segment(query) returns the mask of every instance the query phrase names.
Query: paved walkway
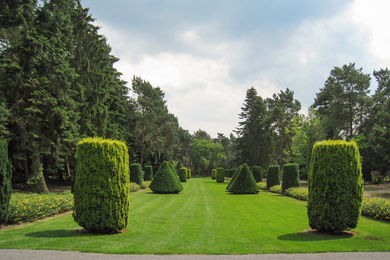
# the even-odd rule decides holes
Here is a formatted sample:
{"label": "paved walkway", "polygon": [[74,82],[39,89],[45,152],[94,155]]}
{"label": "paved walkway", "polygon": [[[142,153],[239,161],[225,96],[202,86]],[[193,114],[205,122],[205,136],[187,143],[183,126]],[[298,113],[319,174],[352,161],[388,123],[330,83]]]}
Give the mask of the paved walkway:
{"label": "paved walkway", "polygon": [[119,255],[107,254],[85,253],[70,251],[38,250],[26,250],[4,249],[0,249],[0,260],[17,260],[21,259],[36,260],[69,260],[67,259],[78,260],[199,260],[273,260],[277,259],[298,260],[325,259],[360,260],[367,259],[390,260],[390,252],[357,252],[335,253],[303,254],[272,254],[250,255]]}

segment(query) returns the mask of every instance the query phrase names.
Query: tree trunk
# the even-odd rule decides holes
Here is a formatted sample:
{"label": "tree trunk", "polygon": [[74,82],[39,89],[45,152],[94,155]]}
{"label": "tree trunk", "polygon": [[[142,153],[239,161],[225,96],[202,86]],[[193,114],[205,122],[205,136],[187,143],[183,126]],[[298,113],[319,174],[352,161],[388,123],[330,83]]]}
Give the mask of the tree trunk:
{"label": "tree trunk", "polygon": [[48,193],[49,191],[46,184],[43,172],[41,160],[40,156],[34,156],[30,159],[32,160],[31,166],[31,170],[34,181],[34,185],[37,193]]}

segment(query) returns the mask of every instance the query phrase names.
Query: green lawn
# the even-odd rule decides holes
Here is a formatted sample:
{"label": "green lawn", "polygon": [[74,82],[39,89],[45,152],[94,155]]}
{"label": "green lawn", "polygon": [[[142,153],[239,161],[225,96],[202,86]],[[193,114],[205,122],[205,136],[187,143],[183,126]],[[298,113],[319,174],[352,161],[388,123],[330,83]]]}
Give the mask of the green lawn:
{"label": "green lawn", "polygon": [[306,202],[264,191],[256,195],[232,195],[224,191],[227,183],[217,183],[209,179],[190,179],[187,183],[183,183],[184,189],[180,194],[164,195],[154,194],[148,189],[131,194],[131,207],[129,224],[124,233],[111,235],[84,234],[76,231],[80,228],[70,215],[7,230],[0,231],[0,248],[50,249],[82,251],[86,252],[151,254],[234,254],[283,253],[323,252],[332,251],[390,251],[390,223],[362,217],[355,231],[358,235],[337,237],[333,236],[313,236],[304,232],[309,229],[306,211]]}

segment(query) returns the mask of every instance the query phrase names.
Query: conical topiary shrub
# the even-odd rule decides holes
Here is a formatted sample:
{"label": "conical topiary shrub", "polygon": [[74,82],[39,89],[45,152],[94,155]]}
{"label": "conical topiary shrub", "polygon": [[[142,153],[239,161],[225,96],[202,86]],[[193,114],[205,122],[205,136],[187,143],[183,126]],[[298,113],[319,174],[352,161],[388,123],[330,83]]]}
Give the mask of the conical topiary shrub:
{"label": "conical topiary shrub", "polygon": [[130,191],[129,160],[128,149],[125,143],[117,140],[107,140],[100,138],[85,138],[77,144],[77,152],[76,173],[74,188],[74,204],[73,215],[75,222],[90,232],[105,233],[112,233],[125,228],[128,222]]}
{"label": "conical topiary shrub", "polygon": [[181,182],[187,182],[187,168],[183,167],[181,167],[179,171],[179,178]]}
{"label": "conical topiary shrub", "polygon": [[151,181],[153,178],[153,167],[151,165],[147,165],[146,164],[145,169],[144,181]]}
{"label": "conical topiary shrub", "polygon": [[252,170],[252,173],[254,178],[256,182],[262,182],[263,176],[263,168],[260,166],[254,166]]}
{"label": "conical topiary shrub", "polygon": [[11,163],[9,159],[8,152],[8,143],[4,140],[0,140],[0,224],[3,224],[7,222],[9,214],[9,208],[11,195],[12,191],[11,174],[12,174],[11,169]]}
{"label": "conical topiary shrub", "polygon": [[170,163],[165,161],[160,167],[156,174],[155,174],[154,178],[149,187],[153,192],[158,193],[178,193],[183,190],[183,188],[176,174],[175,172],[174,174],[173,168],[170,164]]}
{"label": "conical topiary shrub", "polygon": [[249,168],[247,164],[244,164],[241,169],[241,170],[237,176],[235,181],[231,186],[229,189],[230,192],[234,194],[255,194],[259,193],[260,190]]}
{"label": "conical topiary shrub", "polygon": [[229,190],[231,186],[232,186],[236,179],[242,168],[242,165],[240,165],[235,171],[235,172],[232,177],[228,185],[227,184],[226,190],[231,191]]}

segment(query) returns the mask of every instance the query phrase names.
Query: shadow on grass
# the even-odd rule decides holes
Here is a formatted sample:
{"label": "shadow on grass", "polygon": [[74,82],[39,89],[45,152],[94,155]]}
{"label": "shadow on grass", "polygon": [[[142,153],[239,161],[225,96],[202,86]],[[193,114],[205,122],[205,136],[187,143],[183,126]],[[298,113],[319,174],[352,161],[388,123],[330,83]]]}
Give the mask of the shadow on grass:
{"label": "shadow on grass", "polygon": [[312,230],[309,231],[301,232],[300,232],[282,235],[278,237],[279,240],[300,241],[324,241],[328,240],[345,239],[351,238],[356,235],[355,233],[351,232],[344,232],[340,234],[336,234],[324,232],[320,232]]}
{"label": "shadow on grass", "polygon": [[100,236],[115,235],[120,233],[111,233],[103,234],[95,233],[91,233],[83,229],[75,229],[73,230],[53,230],[34,232],[25,234],[25,236],[30,237],[54,238],[69,237],[75,237],[94,236]]}

